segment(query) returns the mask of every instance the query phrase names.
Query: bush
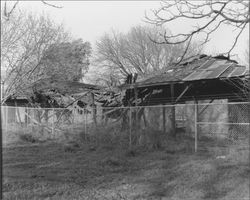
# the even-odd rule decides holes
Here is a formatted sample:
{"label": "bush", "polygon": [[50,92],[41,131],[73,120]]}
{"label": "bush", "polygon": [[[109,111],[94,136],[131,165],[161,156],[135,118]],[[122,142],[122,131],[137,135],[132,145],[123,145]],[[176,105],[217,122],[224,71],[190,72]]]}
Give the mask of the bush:
{"label": "bush", "polygon": [[138,151],[134,148],[132,148],[130,149],[125,152],[125,156],[130,157],[135,157],[138,153]]}
{"label": "bush", "polygon": [[105,167],[105,166],[114,167],[125,167],[129,165],[129,163],[126,159],[122,158],[114,157],[116,156],[110,156],[112,157],[107,157],[101,160],[100,163],[101,165]]}
{"label": "bush", "polygon": [[64,151],[67,152],[76,152],[78,149],[79,151],[80,145],[78,142],[74,141],[71,141],[64,146]]}
{"label": "bush", "polygon": [[33,143],[41,142],[31,134],[21,134],[19,137],[21,141]]}

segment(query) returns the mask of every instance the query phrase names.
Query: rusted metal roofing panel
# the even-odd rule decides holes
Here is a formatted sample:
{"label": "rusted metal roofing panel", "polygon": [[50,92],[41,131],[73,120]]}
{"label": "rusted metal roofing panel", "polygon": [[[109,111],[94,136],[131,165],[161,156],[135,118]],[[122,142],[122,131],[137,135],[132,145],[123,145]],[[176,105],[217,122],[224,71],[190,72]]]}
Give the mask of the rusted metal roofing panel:
{"label": "rusted metal roofing panel", "polygon": [[233,64],[229,63],[227,64],[223,64],[225,65],[216,66],[218,67],[214,69],[213,68],[212,73],[211,73],[206,77],[207,79],[218,78],[228,67],[229,69],[229,66]]}
{"label": "rusted metal roofing panel", "polygon": [[210,66],[216,61],[215,59],[211,59],[209,60],[208,60],[201,65],[198,69],[204,69],[205,70]]}
{"label": "rusted metal roofing panel", "polygon": [[196,78],[195,76],[193,80],[207,79],[206,78],[214,71],[208,70],[203,70],[205,71],[201,71],[200,74],[199,73]]}
{"label": "rusted metal roofing panel", "polygon": [[222,65],[223,65],[228,61],[226,60],[217,60],[209,66],[208,65],[207,70],[215,70]]}
{"label": "rusted metal roofing panel", "polygon": [[198,70],[200,71],[196,71],[191,74],[182,80],[187,81],[198,80],[206,78],[207,76],[213,72],[214,71],[208,70]]}
{"label": "rusted metal roofing panel", "polygon": [[188,81],[192,80],[197,77],[200,73],[200,71],[195,71],[189,75],[182,80],[187,81]]}
{"label": "rusted metal roofing panel", "polygon": [[228,75],[232,73],[235,69],[236,65],[234,64],[230,65],[220,76],[221,78],[225,78],[229,76]]}
{"label": "rusted metal roofing panel", "polygon": [[230,76],[233,77],[237,76],[241,76],[245,74],[246,70],[246,67],[242,66],[241,67],[237,67]]}

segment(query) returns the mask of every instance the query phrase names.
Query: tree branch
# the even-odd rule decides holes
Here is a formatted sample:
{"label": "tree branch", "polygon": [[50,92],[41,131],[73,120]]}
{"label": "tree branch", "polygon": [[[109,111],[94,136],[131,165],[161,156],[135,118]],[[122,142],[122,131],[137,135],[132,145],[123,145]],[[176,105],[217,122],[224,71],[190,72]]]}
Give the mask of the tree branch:
{"label": "tree branch", "polygon": [[[250,23],[249,10],[249,3],[244,2],[243,0],[227,1],[214,0],[200,1],[195,2],[186,0],[176,0],[172,1],[166,1],[162,3],[160,8],[156,10],[152,10],[153,17],[149,17],[145,12],[145,18],[148,23],[157,25],[158,26],[167,25],[171,25],[175,22],[179,23],[178,19],[184,19],[196,21],[197,20],[203,20],[206,22],[202,26],[193,28],[190,32],[184,33],[186,32],[176,33],[171,35],[164,33],[160,33],[161,37],[161,40],[157,40],[151,37],[150,40],[151,40],[158,44],[179,44],[187,42],[191,37],[200,33],[205,34],[204,40],[202,44],[209,42],[210,37],[212,33],[217,31],[223,24],[235,27],[236,30],[240,30],[245,29],[246,25]],[[240,34],[235,37],[235,42],[233,46],[234,47],[239,39],[237,38],[242,34]],[[231,52],[232,48],[228,51]]]}
{"label": "tree branch", "polygon": [[58,6],[47,2],[48,1],[42,0],[41,1],[42,3],[49,6],[56,8],[64,8],[62,6]]}

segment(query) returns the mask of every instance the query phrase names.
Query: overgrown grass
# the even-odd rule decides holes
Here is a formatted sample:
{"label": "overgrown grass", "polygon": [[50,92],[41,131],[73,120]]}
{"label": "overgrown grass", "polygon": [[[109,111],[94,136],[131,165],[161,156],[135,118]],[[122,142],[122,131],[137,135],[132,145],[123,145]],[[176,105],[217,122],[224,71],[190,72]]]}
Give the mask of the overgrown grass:
{"label": "overgrown grass", "polygon": [[[249,196],[249,178],[250,174],[249,161],[249,144],[247,140],[234,144],[226,143],[222,141],[207,140],[199,141],[199,152],[194,154],[194,139],[189,137],[174,138],[161,132],[154,132],[154,130],[148,130],[142,133],[133,133],[131,147],[129,144],[130,140],[128,131],[122,131],[114,127],[101,127],[89,130],[87,135],[82,127],[66,129],[60,136],[49,142],[40,143],[45,136],[38,132],[34,134],[27,132],[19,133],[19,139],[26,142],[26,146],[14,146],[3,149],[3,190],[5,199],[99,199],[153,199],[196,200],[209,199],[213,200],[220,199],[224,200],[245,198]],[[34,143],[38,145],[28,145]]]}
{"label": "overgrown grass", "polygon": [[163,149],[146,152],[138,149],[131,149],[136,152],[134,156],[128,155],[128,150],[116,149],[109,151],[100,148],[90,152],[88,145],[76,146],[74,151],[65,151],[65,146],[61,143],[44,143],[36,146],[26,146],[9,148],[3,149],[3,185],[4,199],[96,199],[100,200],[107,199],[175,199],[182,200],[223,199],[221,200],[245,198],[249,196],[249,180],[250,170],[247,161],[238,163],[233,162],[229,159],[218,159],[212,156],[196,155],[189,153],[177,152],[173,154],[167,152]]}

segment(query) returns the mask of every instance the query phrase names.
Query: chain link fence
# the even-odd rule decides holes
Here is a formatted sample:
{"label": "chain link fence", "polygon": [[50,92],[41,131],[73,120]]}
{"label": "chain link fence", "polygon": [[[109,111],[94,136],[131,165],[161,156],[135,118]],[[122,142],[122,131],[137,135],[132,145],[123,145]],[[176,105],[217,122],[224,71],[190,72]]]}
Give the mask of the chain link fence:
{"label": "chain link fence", "polygon": [[[211,103],[196,104],[190,103],[178,105],[166,105],[135,107],[103,107],[97,106],[93,107],[89,106],[84,108],[41,108],[19,107],[11,107],[1,106],[3,137],[3,143],[8,143],[23,134],[29,134],[42,140],[53,139],[69,139],[79,134],[84,140],[97,140],[102,144],[118,145],[126,147],[136,146],[143,146],[151,148],[159,148],[168,145],[174,138],[175,146],[185,142],[185,150],[190,150],[196,152],[201,152],[214,153],[220,155],[225,151],[229,151],[226,147],[235,145],[249,149],[250,117],[250,103]],[[219,148],[223,152],[218,151]]]}
{"label": "chain link fence", "polygon": [[249,147],[250,131],[250,103],[228,103],[226,104],[208,104],[200,105],[197,107],[199,115],[198,114],[196,125],[197,123],[197,131],[198,135],[197,140],[197,151],[215,156],[218,158],[224,158],[226,157],[232,160],[237,160],[241,162],[249,162],[249,153],[250,145]]}

